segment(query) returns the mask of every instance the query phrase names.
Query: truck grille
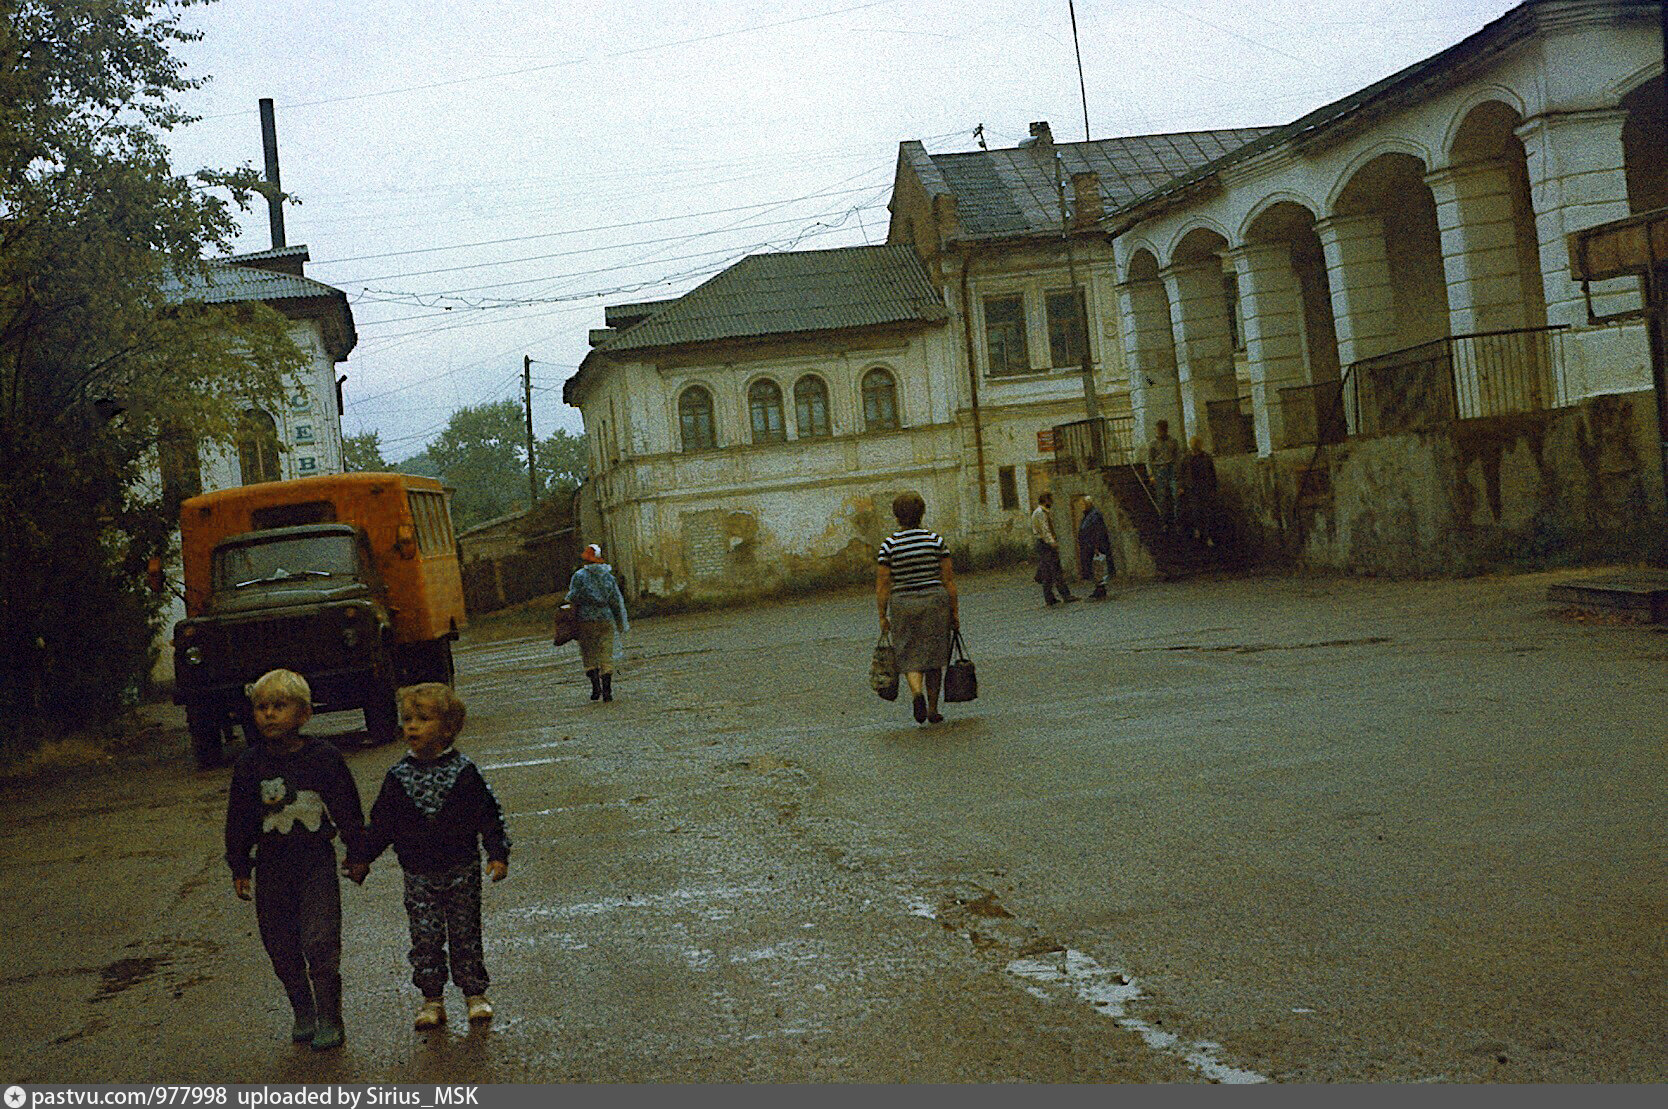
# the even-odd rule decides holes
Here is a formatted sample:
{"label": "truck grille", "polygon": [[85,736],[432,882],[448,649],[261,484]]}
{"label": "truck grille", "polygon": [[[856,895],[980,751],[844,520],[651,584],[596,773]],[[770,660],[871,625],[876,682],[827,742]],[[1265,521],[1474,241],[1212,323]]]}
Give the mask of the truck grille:
{"label": "truck grille", "polygon": [[310,616],[230,623],[223,627],[229,676],[251,680],[272,669],[283,668],[303,673],[340,664],[342,651],[339,635],[333,623]]}

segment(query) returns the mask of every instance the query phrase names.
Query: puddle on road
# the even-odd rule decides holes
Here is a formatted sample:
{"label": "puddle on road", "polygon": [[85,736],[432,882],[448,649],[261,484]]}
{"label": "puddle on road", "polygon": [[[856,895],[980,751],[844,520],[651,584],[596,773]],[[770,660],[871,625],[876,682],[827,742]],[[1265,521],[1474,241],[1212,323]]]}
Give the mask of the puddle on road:
{"label": "puddle on road", "polygon": [[171,963],[172,959],[166,956],[144,956],[122,959],[99,969],[101,982],[98,992],[89,1000],[93,1002],[103,1001],[153,977],[157,971]]}
{"label": "puddle on road", "polygon": [[[1126,1012],[1127,1004],[1142,997],[1144,992],[1126,974],[1102,967],[1086,954],[1068,949],[1050,958],[1020,958],[1007,963],[1007,973],[1034,983],[1066,989],[1121,1027],[1138,1033],[1150,1049],[1178,1056],[1188,1065],[1212,1081],[1225,1084],[1250,1084],[1267,1082],[1268,1078],[1255,1072],[1230,1066],[1217,1058],[1221,1045],[1207,1041],[1184,1041],[1173,1033],[1163,1031]],[[1038,995],[1039,987],[1027,986],[1027,991]]]}
{"label": "puddle on road", "polygon": [[1370,645],[1378,645],[1392,642],[1391,637],[1379,636],[1287,644],[1265,643],[1205,645],[1199,644],[1184,644],[1155,647],[1140,647],[1131,649],[1134,653],[1191,651],[1209,653],[1237,653],[1244,654],[1271,651],[1290,651]]}
{"label": "puddle on road", "polygon": [[675,905],[686,905],[693,902],[732,900],[751,895],[771,894],[777,892],[769,887],[729,887],[701,890],[677,890],[662,894],[650,894],[634,897],[612,897],[593,902],[517,909],[512,915],[530,917],[554,917],[593,916],[625,910],[659,909]]}

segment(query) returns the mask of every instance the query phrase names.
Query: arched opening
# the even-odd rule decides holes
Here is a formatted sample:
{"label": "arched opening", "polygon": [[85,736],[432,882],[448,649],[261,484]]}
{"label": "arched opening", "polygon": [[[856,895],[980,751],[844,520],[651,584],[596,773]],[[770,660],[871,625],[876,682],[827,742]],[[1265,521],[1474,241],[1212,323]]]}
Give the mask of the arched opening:
{"label": "arched opening", "polygon": [[712,396],[703,386],[691,386],[680,393],[678,405],[681,444],[684,451],[715,448],[716,443]]}
{"label": "arched opening", "polygon": [[1261,211],[1246,229],[1247,247],[1240,251],[1252,393],[1256,408],[1258,445],[1264,449],[1334,441],[1343,436],[1340,384],[1340,364],[1330,281],[1313,211],[1294,201],[1280,201]]}
{"label": "arched opening", "polygon": [[753,382],[748,391],[748,400],[753,443],[769,443],[785,441],[786,437],[782,392],[775,382],[766,377]]}
{"label": "arched opening", "polygon": [[278,460],[279,446],[276,423],[270,414],[260,409],[249,409],[242,414],[236,438],[241,484],[247,485],[281,480]]}
{"label": "arched opening", "polygon": [[1515,130],[1523,121],[1515,109],[1494,100],[1470,110],[1458,130],[1450,154],[1452,166],[1448,171],[1463,251],[1449,250],[1446,261],[1452,272],[1454,259],[1464,259],[1457,272],[1449,273],[1453,334],[1545,326],[1548,317],[1525,147]]}
{"label": "arched opening", "polygon": [[831,435],[827,386],[820,377],[813,375],[804,375],[796,383],[794,389],[797,434],[801,438],[827,437]]}
{"label": "arched opening", "polygon": [[[1375,225],[1388,280],[1374,282],[1389,289],[1391,311],[1381,350],[1356,350],[1357,356],[1416,346],[1449,335],[1449,307],[1434,194],[1425,181],[1425,165],[1419,158],[1403,153],[1387,153],[1371,160],[1355,174],[1340,195],[1335,214],[1341,217],[1362,217]],[[1343,275],[1347,281],[1360,279],[1346,259]]]}
{"label": "arched opening", "polygon": [[1182,427],[1182,410],[1170,300],[1154,253],[1142,247],[1131,255],[1124,280],[1119,287],[1120,306],[1128,341],[1129,385],[1135,437],[1143,443],[1152,437],[1154,425],[1162,419],[1179,431]]}
{"label": "arched opening", "polygon": [[1179,438],[1202,437],[1214,453],[1242,453],[1248,448],[1250,397],[1242,396],[1236,370],[1236,354],[1241,335],[1237,273],[1224,262],[1228,244],[1224,236],[1207,228],[1194,228],[1178,242],[1164,276],[1173,328],[1175,357],[1184,426],[1177,429]]}
{"label": "arched opening", "polygon": [[895,378],[887,370],[876,368],[867,372],[862,379],[861,388],[865,426],[866,430],[886,430],[900,428]]}
{"label": "arched opening", "polygon": [[1664,105],[1664,81],[1658,76],[1637,88],[1622,98],[1621,106],[1627,113],[1622,135],[1626,184],[1630,214],[1668,207],[1668,151],[1662,139],[1668,124],[1668,111]]}

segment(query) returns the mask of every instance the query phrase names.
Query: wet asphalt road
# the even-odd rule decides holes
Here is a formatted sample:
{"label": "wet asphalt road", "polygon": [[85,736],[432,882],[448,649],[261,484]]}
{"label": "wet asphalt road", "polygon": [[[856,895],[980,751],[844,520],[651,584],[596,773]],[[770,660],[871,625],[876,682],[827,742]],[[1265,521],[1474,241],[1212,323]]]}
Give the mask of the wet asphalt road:
{"label": "wet asphalt road", "polygon": [[[748,610],[643,621],[634,628],[614,705],[589,704],[572,646],[553,652],[534,619],[483,621],[460,645],[459,688],[471,710],[463,741],[505,802],[516,847],[509,880],[486,890],[487,953],[500,1015],[491,1028],[414,1034],[398,870],[385,858],[363,890],[344,886],[347,1048],[320,1057],[286,1043],[287,1013],[244,904],[232,898],[218,838],[228,771],[192,772],[180,754],[3,790],[0,984],[34,1016],[0,1041],[0,1081],[54,1081],[1662,1081],[1668,1078],[1664,712],[1668,639],[1654,631],[1552,619],[1542,598],[1552,575],[1419,584],[1307,578],[1203,581],[1128,589],[1109,602],[1044,610],[1022,572],[971,576],[962,609],[982,696],[924,730],[865,689],[873,600],[859,591]],[[397,749],[349,753],[367,800]],[[319,718],[310,731],[350,729],[347,716]]]}

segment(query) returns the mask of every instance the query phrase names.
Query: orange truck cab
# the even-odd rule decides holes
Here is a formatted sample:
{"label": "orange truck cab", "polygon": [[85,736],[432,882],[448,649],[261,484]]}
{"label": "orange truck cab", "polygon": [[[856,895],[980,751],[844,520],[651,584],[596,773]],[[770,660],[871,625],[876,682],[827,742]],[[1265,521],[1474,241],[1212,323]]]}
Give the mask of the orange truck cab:
{"label": "orange truck cab", "polygon": [[187,616],[174,626],[175,702],[185,706],[194,753],[201,766],[220,763],[228,729],[241,724],[250,743],[256,741],[245,687],[268,670],[282,667],[303,674],[311,685],[314,711],[362,710],[371,742],[389,742],[399,734],[396,688],[407,683],[453,680],[452,642],[466,622],[461,573],[445,488],[432,478],[396,473],[354,473],[242,486],[185,500],[180,516]]}

